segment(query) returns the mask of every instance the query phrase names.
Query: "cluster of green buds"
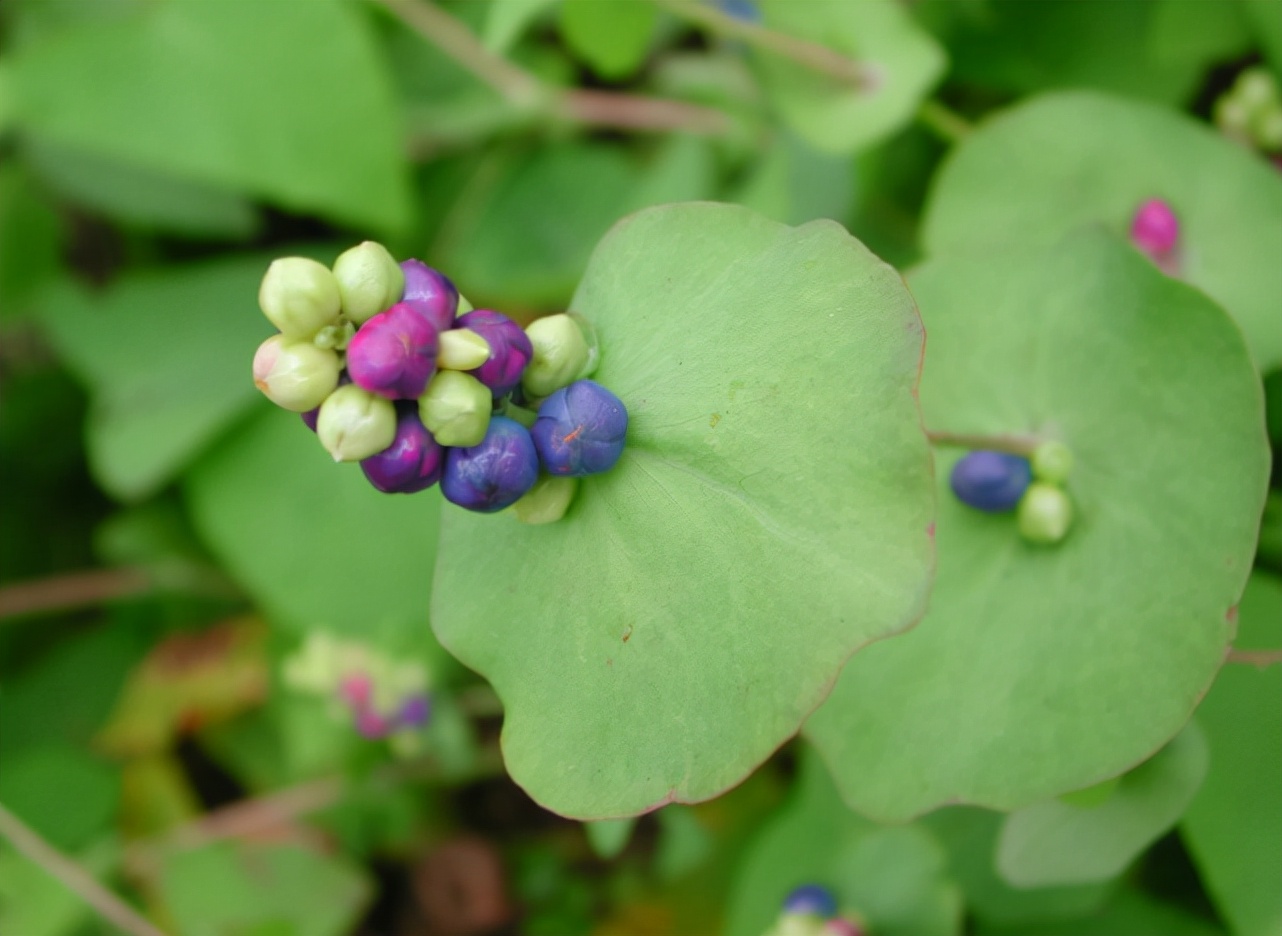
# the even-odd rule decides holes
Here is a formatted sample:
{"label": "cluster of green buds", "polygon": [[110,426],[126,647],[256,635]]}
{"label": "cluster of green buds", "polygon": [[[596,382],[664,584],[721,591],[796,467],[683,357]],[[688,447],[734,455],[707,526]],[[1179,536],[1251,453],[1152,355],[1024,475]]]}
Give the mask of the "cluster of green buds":
{"label": "cluster of green buds", "polygon": [[1282,91],[1272,73],[1262,65],[1243,70],[1232,87],[1216,101],[1213,114],[1216,125],[1228,136],[1274,157],[1282,156]]}
{"label": "cluster of green buds", "polygon": [[420,752],[422,745],[422,730],[431,720],[431,699],[426,669],[418,662],[395,660],[361,642],[341,640],[323,631],[313,631],[297,651],[284,661],[282,675],[285,685],[296,691],[318,696],[325,700],[331,717],[352,726],[361,736],[371,740],[388,739],[395,752],[403,756],[412,756]]}
{"label": "cluster of green buds", "polygon": [[1029,542],[1041,545],[1057,544],[1068,534],[1073,518],[1072,502],[1064,489],[1073,466],[1072,452],[1063,442],[1048,440],[1038,444],[1029,457],[1002,451],[978,450],[969,452],[955,464],[950,477],[950,485],[956,497],[968,506],[987,513],[1003,513],[1016,510],[1019,533]]}
{"label": "cluster of green buds", "polygon": [[341,254],[331,269],[314,260],[291,256],[271,263],[258,293],[261,310],[280,331],[261,345],[254,359],[254,383],[274,403],[300,413],[335,461],[358,462],[371,485],[386,493],[414,493],[438,484],[449,501],[480,513],[512,508],[524,523],[545,523],[561,518],[572,500],[579,476],[609,470],[621,455],[627,423],[626,409],[614,395],[586,378],[595,370],[599,355],[593,328],[572,312],[538,319],[525,329],[497,311],[471,308],[446,276],[415,259],[397,262],[382,245],[368,241]]}

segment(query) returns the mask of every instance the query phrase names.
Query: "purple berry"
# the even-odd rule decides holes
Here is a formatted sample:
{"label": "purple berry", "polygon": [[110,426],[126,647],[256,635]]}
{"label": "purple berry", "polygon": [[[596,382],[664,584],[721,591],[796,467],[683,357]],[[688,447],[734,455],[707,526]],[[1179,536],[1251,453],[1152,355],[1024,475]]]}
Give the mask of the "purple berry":
{"label": "purple berry", "polygon": [[411,302],[431,321],[438,331],[445,331],[455,327],[454,319],[460,297],[455,286],[445,275],[416,259],[409,259],[399,264],[405,276],[405,284],[402,301]]}
{"label": "purple berry", "polygon": [[615,465],[623,450],[628,422],[627,412],[622,402],[607,389],[590,380],[580,380],[554,393],[543,402],[531,432],[541,463],[550,474],[562,476],[583,476],[607,471]]}
{"label": "purple berry", "polygon": [[374,487],[385,493],[414,493],[430,487],[440,481],[444,460],[444,450],[419,420],[417,403],[410,401],[396,401],[397,419],[395,439],[387,449],[360,461],[362,471]]}
{"label": "purple berry", "polygon": [[963,503],[985,512],[998,513],[1014,509],[1031,482],[1032,472],[1028,459],[1017,455],[1001,452],[980,450],[970,452],[955,464],[950,479],[953,492]]}
{"label": "purple berry", "polygon": [[784,900],[783,913],[806,914],[826,918],[834,915],[837,910],[837,901],[830,890],[818,884],[806,884],[793,889]]}
{"label": "purple berry", "polygon": [[479,444],[471,447],[447,449],[445,469],[441,482],[442,493],[452,503],[470,510],[486,513],[496,512],[513,504],[532,488],[538,476],[538,458],[529,433],[523,426],[508,417],[494,416],[490,420],[485,436]]}
{"label": "purple berry", "polygon": [[397,717],[399,723],[406,726],[417,727],[426,724],[430,716],[430,700],[425,694],[415,694],[405,700],[401,707]]}
{"label": "purple berry", "polygon": [[1171,254],[1179,244],[1180,224],[1170,205],[1162,199],[1151,199],[1141,204],[1134,215],[1130,231],[1131,240],[1138,248],[1151,257],[1159,260]]}
{"label": "purple berry", "polygon": [[434,373],[438,346],[438,333],[431,321],[411,304],[402,302],[371,318],[356,332],[348,346],[346,364],[352,381],[366,391],[391,399],[413,399],[421,395]]}
{"label": "purple berry", "polygon": [[523,372],[533,355],[533,348],[525,330],[507,317],[492,310],[475,310],[458,318],[456,325],[474,332],[484,338],[491,346],[491,357],[479,367],[468,372],[482,383],[489,387],[496,398],[506,395],[519,385]]}

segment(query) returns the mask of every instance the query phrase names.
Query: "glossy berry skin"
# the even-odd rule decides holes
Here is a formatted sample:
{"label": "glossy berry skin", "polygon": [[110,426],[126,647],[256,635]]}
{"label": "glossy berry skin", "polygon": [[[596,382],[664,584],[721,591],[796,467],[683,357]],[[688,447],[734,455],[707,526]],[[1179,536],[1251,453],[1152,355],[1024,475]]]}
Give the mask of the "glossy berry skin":
{"label": "glossy berry skin", "polygon": [[1180,233],[1179,221],[1169,204],[1161,199],[1150,199],[1139,206],[1133,218],[1130,233],[1132,242],[1143,252],[1156,259],[1168,255],[1178,246]]}
{"label": "glossy berry skin", "polygon": [[414,493],[430,487],[440,480],[444,463],[444,450],[421,423],[415,402],[398,401],[396,435],[391,445],[382,451],[361,461],[362,471],[373,486],[384,493]]}
{"label": "glossy berry skin", "polygon": [[956,463],[951,474],[951,487],[958,499],[969,506],[990,513],[1006,512],[1015,508],[1031,481],[1031,466],[1026,458],[1008,453],[981,450],[970,452]]}
{"label": "glossy berry skin", "polygon": [[529,433],[522,425],[507,417],[495,416],[490,419],[485,436],[479,444],[469,447],[447,449],[445,469],[441,482],[442,493],[452,503],[470,510],[485,513],[497,512],[513,504],[532,488],[538,477],[538,458]]}
{"label": "glossy berry skin", "polygon": [[[317,425],[317,420],[319,413],[320,407],[319,405],[305,412],[300,413],[300,417],[305,425],[312,431],[316,433]],[[340,372],[337,386],[342,387],[350,384],[351,380],[345,369]]]}
{"label": "glossy berry skin", "polygon": [[483,365],[468,372],[491,390],[495,398],[505,396],[520,383],[524,371],[533,355],[533,347],[524,329],[507,317],[495,311],[482,309],[473,311],[457,318],[457,326],[474,332],[484,338],[491,347],[490,357]]}
{"label": "glossy berry skin", "polygon": [[623,450],[628,422],[627,409],[615,395],[594,381],[580,380],[554,393],[543,402],[531,434],[541,462],[550,475],[578,477],[607,471],[616,464]]}
{"label": "glossy berry skin", "polygon": [[421,395],[435,372],[438,347],[438,331],[429,319],[410,303],[399,303],[368,320],[355,334],[347,348],[346,364],[349,375],[355,384],[368,391],[390,399],[413,399]]}
{"label": "glossy berry skin", "polygon": [[827,918],[833,916],[837,910],[836,899],[830,890],[818,884],[805,884],[792,890],[785,899],[783,906],[783,913],[806,914]]}
{"label": "glossy berry skin", "polygon": [[409,259],[399,264],[405,276],[405,283],[402,302],[411,302],[431,321],[438,331],[445,331],[454,327],[455,315],[460,301],[457,289],[449,278],[417,259]]}

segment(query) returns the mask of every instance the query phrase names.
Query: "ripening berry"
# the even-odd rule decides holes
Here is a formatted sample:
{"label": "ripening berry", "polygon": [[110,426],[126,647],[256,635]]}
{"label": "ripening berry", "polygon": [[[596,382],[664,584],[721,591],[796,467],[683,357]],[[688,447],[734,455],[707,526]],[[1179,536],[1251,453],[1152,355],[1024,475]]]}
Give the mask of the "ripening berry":
{"label": "ripening berry", "polygon": [[1028,460],[1020,456],[1002,452],[980,450],[968,453],[955,464],[950,477],[952,490],[959,500],[971,507],[990,513],[1004,512],[1015,508],[1031,481],[1031,467]]}
{"label": "ripening berry", "polygon": [[444,463],[444,451],[420,421],[417,404],[411,401],[397,401],[395,405],[397,418],[395,439],[387,448],[360,461],[362,471],[374,487],[385,493],[414,493],[430,487],[439,481]]}
{"label": "ripening berry", "polygon": [[1020,533],[1029,542],[1040,545],[1051,545],[1062,541],[1069,531],[1073,517],[1072,504],[1067,494],[1055,485],[1039,482],[1030,485],[1020,502],[1017,519]]}
{"label": "ripening berry", "polygon": [[352,322],[359,325],[398,302],[404,289],[405,277],[401,267],[382,244],[366,241],[342,253],[334,263],[333,272],[338,283],[343,313]]}
{"label": "ripening berry", "polygon": [[607,471],[616,464],[623,450],[628,422],[627,410],[617,396],[591,380],[580,380],[552,394],[540,406],[538,417],[531,432],[541,463],[550,475],[578,477]]}
{"label": "ripening berry", "polygon": [[1132,221],[1130,232],[1132,242],[1142,251],[1157,261],[1167,257],[1178,247],[1180,235],[1180,224],[1170,205],[1162,199],[1151,199],[1142,203],[1137,210]]}
{"label": "ripening berry", "polygon": [[399,303],[368,320],[357,332],[348,345],[346,358],[347,370],[354,383],[366,390],[391,399],[412,399],[421,396],[435,372],[438,347],[438,334],[432,323],[409,303]]}
{"label": "ripening berry", "polygon": [[793,889],[784,900],[783,913],[806,914],[826,918],[834,915],[837,910],[836,899],[829,889],[817,884],[806,884]]}
{"label": "ripening berry", "polygon": [[402,301],[414,302],[417,308],[426,315],[438,331],[445,331],[455,327],[455,317],[459,303],[459,294],[452,281],[435,269],[416,259],[410,259],[400,263],[405,278]]}
{"label": "ripening berry", "polygon": [[321,443],[336,461],[359,461],[381,452],[393,443],[396,435],[396,411],[391,401],[353,384],[335,389],[322,403],[318,414],[316,432]]}
{"label": "ripening berry", "polygon": [[259,294],[260,307],[269,320],[287,337],[297,339],[310,339],[325,327],[338,324],[341,307],[339,284],[331,270],[318,262],[307,258],[289,257],[275,260],[269,267],[261,283]]}
{"label": "ripening berry", "polygon": [[283,335],[275,335],[263,342],[254,356],[252,369],[255,386],[279,407],[296,412],[305,412],[318,406],[337,387],[341,365],[336,352],[317,348],[307,340],[293,340]]}
{"label": "ripening berry", "polygon": [[488,342],[491,350],[488,360],[469,372],[490,389],[495,399],[508,394],[521,382],[522,376],[534,353],[530,338],[522,328],[506,316],[491,310],[476,310],[459,317],[457,323],[459,327],[478,334]]}
{"label": "ripening berry", "polygon": [[529,433],[523,426],[508,417],[494,416],[490,421],[484,437],[480,443],[472,447],[448,449],[441,488],[446,499],[466,509],[487,513],[496,512],[514,504],[533,486],[538,477],[538,458]]}
{"label": "ripening berry", "polygon": [[570,384],[584,375],[589,366],[592,356],[591,346],[578,323],[569,314],[558,314],[539,319],[530,324],[525,330],[532,347],[532,355],[521,382],[529,399],[543,398]]}

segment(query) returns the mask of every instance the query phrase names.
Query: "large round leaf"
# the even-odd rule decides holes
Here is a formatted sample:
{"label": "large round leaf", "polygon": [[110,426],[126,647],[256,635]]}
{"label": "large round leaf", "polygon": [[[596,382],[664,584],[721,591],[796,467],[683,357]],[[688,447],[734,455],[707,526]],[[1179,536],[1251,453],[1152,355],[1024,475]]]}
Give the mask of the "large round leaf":
{"label": "large round leaf", "polygon": [[1231,614],[1249,572],[1270,463],[1258,381],[1237,328],[1205,295],[1159,273],[1146,259],[1102,232],[1091,229],[1044,251],[932,261],[912,281],[931,337],[921,395],[927,426],[937,432],[1060,438],[1077,456],[1068,488],[1077,515],[1067,539],[1054,548],[1022,541],[1013,514],[988,515],[962,505],[949,491],[947,477],[961,451],[940,450],[939,572],[929,614],[913,632],[868,649],[849,663],[831,696],[806,727],[827,758],[849,803],[870,814],[898,820],[951,800],[1010,809],[1099,782],[1138,763],[1178,731],[1211,681],[1232,633]]}
{"label": "large round leaf", "polygon": [[539,528],[446,507],[434,587],[433,624],[445,646],[492,681],[507,709],[503,751],[512,777],[548,808],[587,820],[637,813],[671,801],[706,800],[738,781],[792,733],[824,696],[843,661],[863,644],[907,628],[923,611],[933,561],[931,465],[914,395],[923,337],[912,299],[896,274],[832,221],[791,228],[730,205],[688,204],[647,210],[619,224],[598,248],[572,306],[599,328],[604,360],[595,378],[620,396],[632,414],[627,449],[611,473],[586,479],[565,519]]}
{"label": "large round leaf", "polygon": [[1125,234],[1138,204],[1158,196],[1171,204],[1181,223],[1181,277],[1206,291],[1236,317],[1262,370],[1282,364],[1282,222],[1282,177],[1266,162],[1193,121],[1164,109],[1091,92],[1046,95],[1010,110],[987,123],[958,147],[937,178],[923,223],[923,241],[928,254],[963,251],[987,254],[1001,247],[1054,242],[1086,221],[1097,221]]}

